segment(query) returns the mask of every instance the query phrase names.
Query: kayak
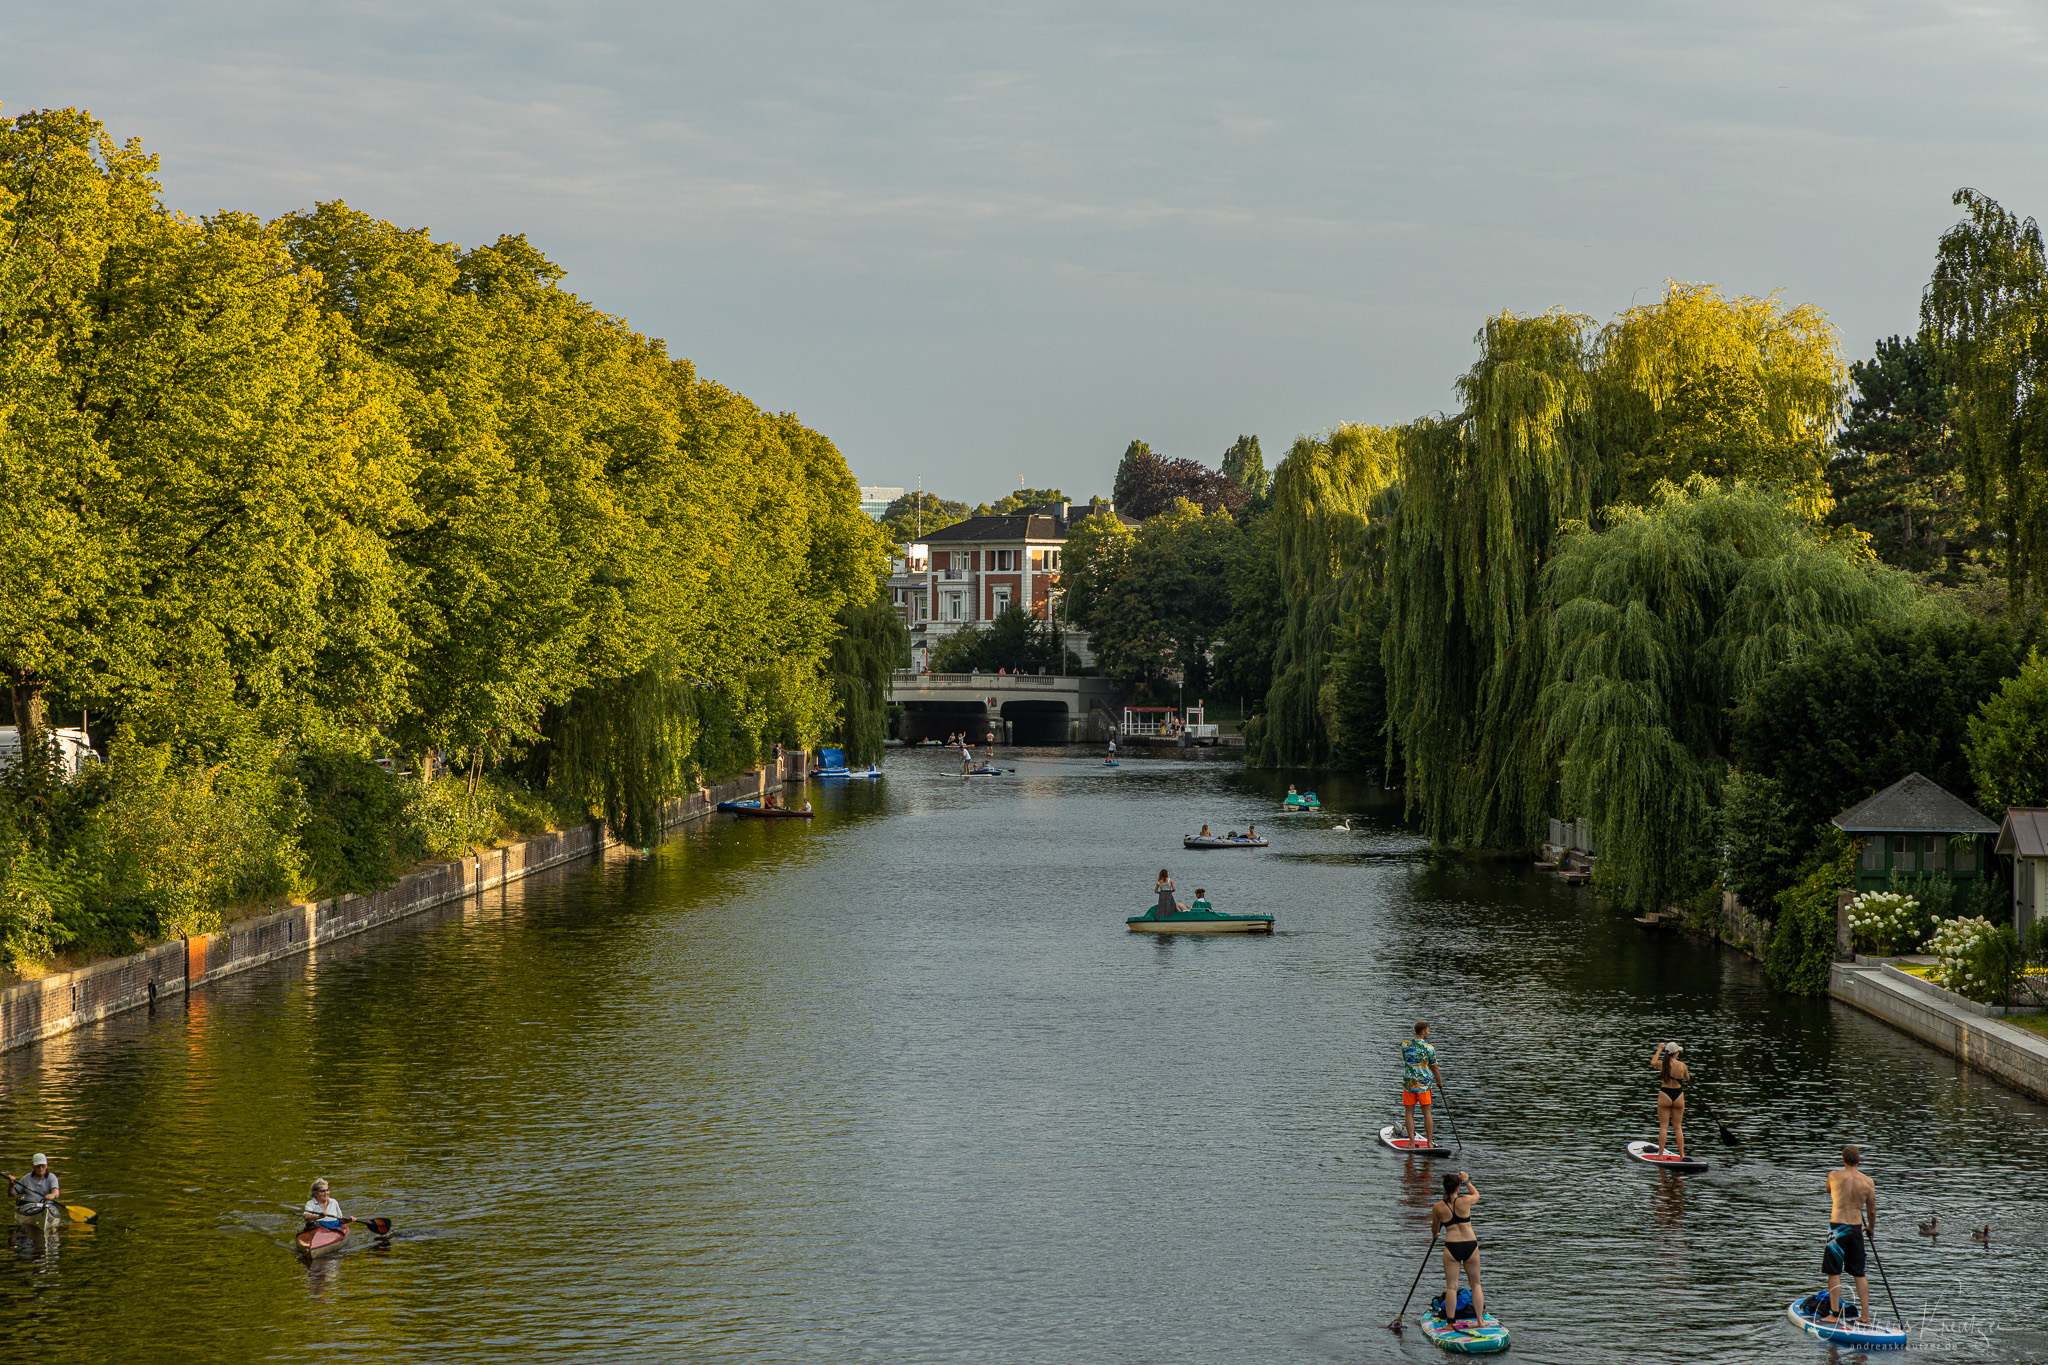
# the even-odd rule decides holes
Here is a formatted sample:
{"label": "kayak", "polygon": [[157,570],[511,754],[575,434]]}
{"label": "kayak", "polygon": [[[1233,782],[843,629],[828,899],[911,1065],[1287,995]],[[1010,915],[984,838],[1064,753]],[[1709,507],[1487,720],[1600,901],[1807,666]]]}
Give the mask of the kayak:
{"label": "kayak", "polygon": [[1134,932],[1175,933],[1222,933],[1231,932],[1272,933],[1274,920],[1271,915],[1226,915],[1210,910],[1191,910],[1160,916],[1156,905],[1144,915],[1127,918],[1127,928]]}
{"label": "kayak", "polygon": [[1184,847],[1188,849],[1216,849],[1265,847],[1269,842],[1262,838],[1229,838],[1197,835],[1184,837]]}
{"label": "kayak", "polygon": [[1380,1142],[1389,1147],[1405,1153],[1435,1157],[1452,1156],[1452,1149],[1434,1144],[1426,1138],[1419,1136],[1412,1139],[1400,1134],[1406,1131],[1390,1124],[1382,1128],[1379,1133]]}
{"label": "kayak", "polygon": [[1434,1305],[1421,1321],[1423,1334],[1436,1345],[1450,1352],[1464,1354],[1491,1354],[1507,1350],[1510,1344],[1509,1332],[1493,1314],[1486,1313],[1476,1320],[1463,1318],[1450,1321],[1444,1319]]}
{"label": "kayak", "polygon": [[44,1203],[29,1209],[16,1205],[14,1220],[17,1225],[48,1228],[53,1227],[64,1221],[64,1215],[60,1204],[52,1203]]}
{"label": "kayak", "polygon": [[1844,1322],[1829,1323],[1821,1321],[1812,1305],[1817,1293],[1794,1301],[1786,1309],[1787,1317],[1806,1332],[1824,1341],[1841,1345],[1874,1349],[1903,1349],[1907,1344],[1907,1333],[1901,1329],[1875,1324],[1865,1326]]}
{"label": "kayak", "polygon": [[1659,1151],[1654,1143],[1646,1141],[1635,1141],[1626,1144],[1626,1152],[1632,1158],[1645,1164],[1683,1173],[1696,1173],[1708,1170],[1710,1163],[1706,1160],[1690,1156],[1682,1157],[1674,1153]]}
{"label": "kayak", "polygon": [[341,1249],[348,1237],[348,1230],[345,1224],[340,1230],[317,1226],[300,1232],[294,1239],[295,1249],[303,1256],[312,1259],[328,1255]]}
{"label": "kayak", "polygon": [[814,812],[783,807],[764,808],[759,801],[728,801],[716,803],[717,812],[756,818],[813,818]]}

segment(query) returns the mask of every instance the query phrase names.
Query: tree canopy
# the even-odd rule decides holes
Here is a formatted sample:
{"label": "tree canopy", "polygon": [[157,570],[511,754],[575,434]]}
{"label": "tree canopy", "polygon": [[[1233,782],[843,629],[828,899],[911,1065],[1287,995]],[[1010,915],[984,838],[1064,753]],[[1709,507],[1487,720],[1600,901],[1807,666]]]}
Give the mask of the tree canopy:
{"label": "tree canopy", "polygon": [[1205,511],[1239,512],[1252,497],[1249,490],[1233,479],[1210,469],[1193,459],[1162,457],[1152,452],[1147,442],[1133,440],[1127,448],[1116,473],[1112,499],[1121,513],[1143,520],[1166,511],[1183,498]]}

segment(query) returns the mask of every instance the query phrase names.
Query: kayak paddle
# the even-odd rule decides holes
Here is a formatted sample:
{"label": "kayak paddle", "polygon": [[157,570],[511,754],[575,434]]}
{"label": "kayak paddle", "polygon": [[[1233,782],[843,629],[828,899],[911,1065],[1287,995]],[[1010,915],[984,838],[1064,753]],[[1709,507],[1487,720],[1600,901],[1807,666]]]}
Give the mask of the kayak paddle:
{"label": "kayak paddle", "polygon": [[1413,1281],[1399,1313],[1387,1326],[1397,1336],[1403,1332],[1403,1319],[1422,1275],[1428,1268],[1431,1256],[1434,1252],[1440,1229],[1433,1231],[1432,1240]]}
{"label": "kayak paddle", "polygon": [[[69,1221],[87,1224],[96,1224],[98,1216],[97,1212],[82,1205],[72,1204],[57,1200],[45,1201],[58,1207]],[[11,1191],[18,1181],[0,1171],[0,1179],[5,1179]]]}
{"label": "kayak paddle", "polygon": [[351,1218],[345,1221],[364,1225],[369,1227],[373,1233],[379,1236],[387,1236],[391,1230],[391,1221],[387,1218],[377,1217],[367,1219]]}

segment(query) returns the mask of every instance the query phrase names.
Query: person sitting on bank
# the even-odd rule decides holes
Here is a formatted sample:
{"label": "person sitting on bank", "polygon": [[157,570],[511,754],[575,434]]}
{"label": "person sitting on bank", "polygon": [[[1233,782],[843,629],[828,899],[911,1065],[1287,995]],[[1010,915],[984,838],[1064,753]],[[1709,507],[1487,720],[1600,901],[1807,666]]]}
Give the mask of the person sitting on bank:
{"label": "person sitting on bank", "polygon": [[1175,886],[1167,869],[1161,868],[1155,888],[1158,899],[1154,914],[1154,918],[1161,918],[1186,910],[1187,906],[1175,903]]}
{"label": "person sitting on bank", "polygon": [[309,1198],[301,1210],[305,1228],[309,1230],[316,1226],[338,1231],[345,1222],[341,1206],[331,1197],[329,1182],[321,1177],[312,1183]]}
{"label": "person sitting on bank", "polygon": [[1659,1124],[1657,1152],[1664,1153],[1667,1132],[1675,1128],[1677,1143],[1677,1156],[1685,1157],[1685,1140],[1683,1125],[1685,1099],[1684,1090],[1689,1077],[1689,1067],[1676,1059],[1683,1048],[1676,1041],[1660,1045],[1653,1055],[1651,1065],[1660,1075],[1657,1105]]}
{"label": "person sitting on bank", "polygon": [[1206,889],[1197,887],[1195,894],[1195,898],[1189,907],[1191,911],[1202,911],[1213,912],[1213,907],[1206,898]]}
{"label": "person sitting on bank", "polygon": [[1828,1173],[1825,1181],[1831,1202],[1829,1238],[1822,1255],[1822,1269],[1828,1280],[1828,1308],[1821,1321],[1840,1322],[1843,1300],[1841,1282],[1844,1272],[1854,1280],[1861,1318],[1850,1320],[1866,1327],[1872,1323],[1867,1275],[1865,1238],[1875,1242],[1875,1193],[1873,1180],[1860,1170],[1860,1147],[1846,1144],[1841,1150],[1842,1168]]}
{"label": "person sitting on bank", "polygon": [[60,1184],[58,1177],[50,1170],[47,1156],[41,1152],[32,1155],[30,1169],[23,1177],[9,1180],[9,1190],[16,1203],[17,1212],[33,1214],[42,1212],[47,1205],[57,1200]]}
{"label": "person sitting on bank", "polygon": [[1441,1229],[1444,1239],[1442,1262],[1446,1286],[1443,1301],[1443,1316],[1448,1322],[1466,1320],[1456,1315],[1459,1272],[1462,1267],[1471,1297],[1471,1322],[1484,1318],[1484,1298],[1478,1242],[1470,1213],[1480,1198],[1466,1172],[1443,1175],[1443,1197],[1431,1207],[1432,1238]]}

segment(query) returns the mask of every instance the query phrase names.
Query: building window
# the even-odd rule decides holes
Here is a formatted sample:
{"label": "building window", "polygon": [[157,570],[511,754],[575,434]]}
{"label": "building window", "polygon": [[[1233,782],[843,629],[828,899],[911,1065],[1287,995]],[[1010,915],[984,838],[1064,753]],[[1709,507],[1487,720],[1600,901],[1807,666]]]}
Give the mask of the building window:
{"label": "building window", "polygon": [[1011,604],[1011,591],[1007,588],[997,588],[993,594],[993,605],[992,616],[998,616],[1008,610]]}
{"label": "building window", "polygon": [[916,619],[921,622],[929,620],[929,603],[927,590],[918,590],[915,594]]}
{"label": "building window", "polygon": [[1923,840],[1923,854],[1922,869],[1927,870],[1943,870],[1945,866],[1946,840],[1938,836],[1926,836]]}
{"label": "building window", "polygon": [[1860,862],[1861,870],[1881,873],[1885,866],[1884,847],[1882,838],[1866,838],[1863,845]]}
{"label": "building window", "polygon": [[1954,852],[1954,872],[1975,874],[1977,870],[1977,851],[1978,839],[1974,836],[1966,836],[1957,843]]}
{"label": "building window", "polygon": [[1048,571],[1056,572],[1060,570],[1061,558],[1061,551],[1055,549],[1046,552],[1046,567]]}
{"label": "building window", "polygon": [[950,621],[959,621],[963,619],[963,610],[964,596],[959,593],[947,593],[946,598],[946,619]]}
{"label": "building window", "polygon": [[1892,852],[1892,869],[1898,871],[1915,871],[1915,852],[1914,847],[1917,841],[1913,836],[1897,835],[1891,836]]}

